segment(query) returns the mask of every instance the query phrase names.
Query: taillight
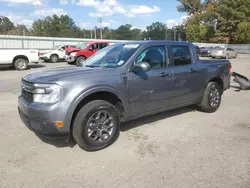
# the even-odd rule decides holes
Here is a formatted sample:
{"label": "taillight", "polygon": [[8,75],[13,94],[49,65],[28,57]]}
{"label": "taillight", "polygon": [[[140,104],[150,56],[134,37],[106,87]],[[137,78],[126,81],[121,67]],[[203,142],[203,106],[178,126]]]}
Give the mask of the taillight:
{"label": "taillight", "polygon": [[38,50],[38,57],[40,57],[40,52]]}
{"label": "taillight", "polygon": [[229,74],[231,78],[233,71],[232,70],[232,66],[233,65],[229,64],[228,68],[229,70]]}

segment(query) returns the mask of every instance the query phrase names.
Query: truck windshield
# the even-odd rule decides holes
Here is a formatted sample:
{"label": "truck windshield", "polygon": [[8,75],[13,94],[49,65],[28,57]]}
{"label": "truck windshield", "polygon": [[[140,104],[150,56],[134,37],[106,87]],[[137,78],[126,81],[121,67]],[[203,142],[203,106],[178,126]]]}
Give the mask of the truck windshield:
{"label": "truck windshield", "polygon": [[88,44],[89,43],[83,43],[81,44],[76,46],[76,48],[81,49],[83,50],[87,48]]}
{"label": "truck windshield", "polygon": [[56,50],[61,47],[61,45],[57,45],[55,46],[54,46],[50,49],[52,50]]}
{"label": "truck windshield", "polygon": [[87,67],[103,67],[112,68],[120,66],[124,64],[129,58],[138,48],[141,45],[137,44],[116,44],[108,47],[104,48],[88,59],[84,64]]}

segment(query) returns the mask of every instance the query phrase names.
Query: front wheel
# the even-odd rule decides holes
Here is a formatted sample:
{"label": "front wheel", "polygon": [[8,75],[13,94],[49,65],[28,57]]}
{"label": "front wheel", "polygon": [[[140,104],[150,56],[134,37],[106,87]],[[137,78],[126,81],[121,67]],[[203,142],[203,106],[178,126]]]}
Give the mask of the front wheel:
{"label": "front wheel", "polygon": [[27,60],[22,58],[17,58],[19,59],[16,59],[14,63],[14,68],[15,66],[16,70],[26,70],[28,66],[28,61]]}
{"label": "front wheel", "polygon": [[54,63],[58,62],[59,57],[57,56],[59,55],[54,54],[50,56],[50,60],[53,64]]}
{"label": "front wheel", "polygon": [[209,113],[213,113],[213,112],[217,111],[220,106],[221,103],[222,89],[216,82],[210,82],[207,86],[207,87],[204,94],[202,102],[199,105],[202,111]]}
{"label": "front wheel", "polygon": [[115,106],[110,103],[106,101],[100,100],[96,100],[90,102],[83,106],[77,114],[73,124],[73,136],[76,141],[81,148],[87,151],[95,151],[103,149],[114,143],[119,136],[120,130],[120,119],[119,114]]}
{"label": "front wheel", "polygon": [[77,66],[81,66],[86,60],[87,59],[83,56],[81,56],[76,59],[76,64]]}

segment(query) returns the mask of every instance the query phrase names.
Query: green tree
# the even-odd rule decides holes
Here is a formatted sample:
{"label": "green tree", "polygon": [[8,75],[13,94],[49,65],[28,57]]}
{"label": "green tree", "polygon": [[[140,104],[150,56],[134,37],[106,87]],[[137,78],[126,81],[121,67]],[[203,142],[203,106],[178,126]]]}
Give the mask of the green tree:
{"label": "green tree", "polygon": [[118,40],[131,40],[132,38],[132,33],[131,31],[132,25],[128,24],[124,25],[122,25],[118,28],[115,30],[114,35],[113,37]]}
{"label": "green tree", "polygon": [[193,42],[204,42],[209,41],[210,38],[214,35],[214,31],[213,27],[204,23],[202,23],[202,15],[198,15],[200,16],[193,16],[188,19],[186,23],[186,33],[188,41]]}
{"label": "green tree", "polygon": [[14,29],[14,24],[10,21],[8,17],[2,17],[1,20],[0,29],[0,33],[3,34],[7,34],[7,32],[13,29]]}
{"label": "green tree", "polygon": [[237,39],[236,34],[240,32],[237,31],[239,28],[242,32],[242,28],[245,28],[245,24],[239,26],[240,23],[245,22],[250,22],[250,0],[220,0],[215,2],[215,11],[218,20],[217,35],[219,35],[227,37],[229,42],[233,42],[238,40]]}
{"label": "green tree", "polygon": [[147,37],[149,37],[153,40],[162,40],[166,39],[167,30],[167,26],[164,23],[160,22],[155,22],[150,25],[146,27],[147,31]]}
{"label": "green tree", "polygon": [[16,26],[12,29],[7,32],[8,35],[25,35],[23,36],[29,35],[29,31],[25,25],[18,25]]}
{"label": "green tree", "polygon": [[239,43],[250,43],[250,22],[243,22],[238,25],[235,37],[236,42]]}
{"label": "green tree", "polygon": [[189,14],[190,15],[203,13],[201,12],[203,11],[205,6],[203,5],[205,4],[200,1],[202,0],[176,0],[181,3],[181,4],[177,6],[177,10],[180,12],[185,12]]}

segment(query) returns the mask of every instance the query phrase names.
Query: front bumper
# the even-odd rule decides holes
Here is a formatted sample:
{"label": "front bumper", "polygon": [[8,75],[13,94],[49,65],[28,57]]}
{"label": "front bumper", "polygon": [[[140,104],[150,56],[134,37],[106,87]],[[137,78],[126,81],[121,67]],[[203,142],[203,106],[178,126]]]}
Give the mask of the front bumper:
{"label": "front bumper", "polygon": [[75,61],[77,58],[78,57],[70,56],[66,55],[65,58],[66,61],[69,62],[75,62]]}
{"label": "front bumper", "polygon": [[39,59],[45,60],[45,61],[50,59],[46,56],[40,56]]}
{"label": "front bumper", "polygon": [[39,133],[46,135],[53,136],[61,136],[70,134],[70,130],[69,126],[60,128],[55,126],[55,122],[64,120],[65,116],[58,114],[58,108],[56,108],[49,106],[45,106],[33,104],[33,103],[29,104],[24,101],[21,96],[19,96],[18,101],[18,109],[19,115],[21,119],[26,126],[28,128],[34,132]]}

